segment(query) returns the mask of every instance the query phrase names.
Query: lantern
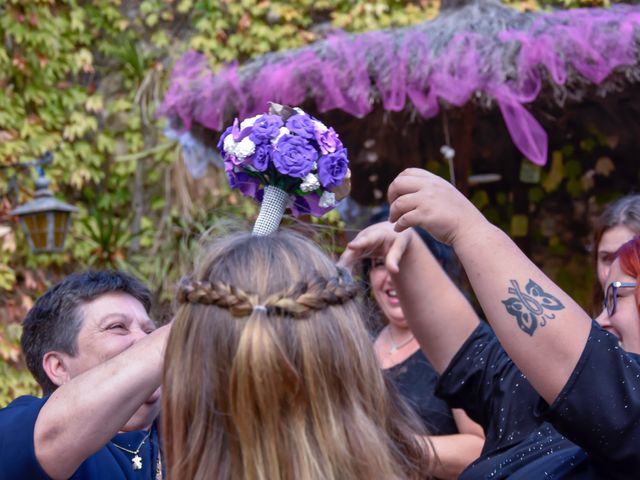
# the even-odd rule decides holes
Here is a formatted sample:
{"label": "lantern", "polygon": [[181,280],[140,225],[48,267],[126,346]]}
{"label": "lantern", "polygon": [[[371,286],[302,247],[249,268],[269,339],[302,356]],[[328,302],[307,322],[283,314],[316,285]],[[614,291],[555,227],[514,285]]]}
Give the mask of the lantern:
{"label": "lantern", "polygon": [[9,213],[19,218],[21,224],[30,247],[34,253],[49,253],[62,252],[70,223],[71,213],[78,210],[74,207],[54,198],[48,187],[49,182],[42,171],[35,183],[36,189],[33,200],[14,209]]}

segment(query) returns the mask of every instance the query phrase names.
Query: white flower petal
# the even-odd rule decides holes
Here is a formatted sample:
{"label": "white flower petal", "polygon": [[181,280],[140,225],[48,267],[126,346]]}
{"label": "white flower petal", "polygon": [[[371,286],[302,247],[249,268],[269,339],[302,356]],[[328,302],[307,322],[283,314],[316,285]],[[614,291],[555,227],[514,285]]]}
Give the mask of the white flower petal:
{"label": "white flower petal", "polygon": [[251,117],[246,119],[241,122],[240,127],[241,130],[248,127],[253,126],[256,121],[263,116],[261,115],[257,115],[253,117]]}
{"label": "white flower petal", "polygon": [[336,198],[334,193],[328,191],[324,191],[319,201],[319,206],[322,208],[327,208],[334,207],[336,204]]}
{"label": "white flower petal", "polygon": [[239,159],[243,159],[255,153],[256,144],[248,137],[246,137],[236,144],[235,149],[235,154]]}
{"label": "white flower petal", "polygon": [[317,176],[309,172],[306,176],[300,186],[301,190],[306,193],[313,191],[320,187],[320,183]]}
{"label": "white flower petal", "polygon": [[316,131],[322,133],[328,130],[328,127],[321,122],[317,120],[313,120],[313,123]]}
{"label": "white flower petal", "polygon": [[224,151],[229,154],[234,154],[236,146],[236,142],[234,141],[233,136],[230,134],[225,137],[223,145]]}
{"label": "white flower petal", "polygon": [[284,127],[280,127],[278,135],[273,139],[272,138],[271,142],[274,146],[282,136],[290,134],[290,130],[288,128]]}

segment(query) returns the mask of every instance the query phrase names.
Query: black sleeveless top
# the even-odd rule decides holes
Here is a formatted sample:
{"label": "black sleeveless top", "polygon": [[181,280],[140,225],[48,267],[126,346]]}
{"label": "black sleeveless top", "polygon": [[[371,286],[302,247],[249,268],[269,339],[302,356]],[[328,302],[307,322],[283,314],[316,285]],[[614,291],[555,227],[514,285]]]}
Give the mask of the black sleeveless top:
{"label": "black sleeveless top", "polygon": [[445,401],[435,396],[435,388],[439,378],[435,370],[421,350],[419,349],[403,362],[383,371],[393,382],[402,396],[416,412],[429,432],[434,435],[446,435],[459,433],[450,408]]}

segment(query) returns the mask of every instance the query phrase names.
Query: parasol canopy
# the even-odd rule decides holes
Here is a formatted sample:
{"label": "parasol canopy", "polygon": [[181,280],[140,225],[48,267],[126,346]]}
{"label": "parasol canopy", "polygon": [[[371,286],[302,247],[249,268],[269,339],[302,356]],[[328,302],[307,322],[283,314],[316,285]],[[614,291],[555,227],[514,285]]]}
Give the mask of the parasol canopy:
{"label": "parasol canopy", "polygon": [[514,144],[525,157],[539,166],[547,163],[548,135],[527,105],[542,99],[562,108],[568,101],[579,102],[587,95],[601,97],[620,91],[640,81],[640,6],[620,5],[607,9],[577,9],[562,11],[521,13],[494,0],[442,0],[440,14],[434,19],[411,27],[352,34],[339,33],[303,48],[269,54],[242,65],[229,65],[214,74],[211,70],[204,55],[191,51],[176,63],[161,111],[170,121],[171,128],[202,140],[213,131],[219,131],[235,116],[246,118],[264,110],[268,101],[291,105],[312,104],[318,112],[340,111],[360,119],[381,109],[385,112],[411,112],[412,118],[435,118],[442,110],[471,104],[499,112]]}

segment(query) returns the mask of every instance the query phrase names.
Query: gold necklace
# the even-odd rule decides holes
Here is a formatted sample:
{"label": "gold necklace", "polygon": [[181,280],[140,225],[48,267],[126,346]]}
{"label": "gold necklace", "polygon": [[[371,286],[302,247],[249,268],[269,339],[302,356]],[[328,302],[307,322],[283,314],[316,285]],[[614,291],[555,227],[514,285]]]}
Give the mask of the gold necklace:
{"label": "gold necklace", "polygon": [[391,330],[387,325],[387,334],[390,341],[392,345],[392,348],[387,353],[392,354],[407,345],[414,339],[414,335],[412,333],[410,336],[407,340],[404,341],[399,344],[396,344],[393,338],[391,331]]}
{"label": "gold necklace", "polygon": [[123,447],[119,445],[112,441],[111,442],[115,447],[123,451],[135,455],[132,459],[132,466],[133,470],[142,470],[142,458],[138,455],[141,449],[145,442],[149,437],[151,433],[151,429],[147,434],[142,440],[138,447],[135,451]]}

